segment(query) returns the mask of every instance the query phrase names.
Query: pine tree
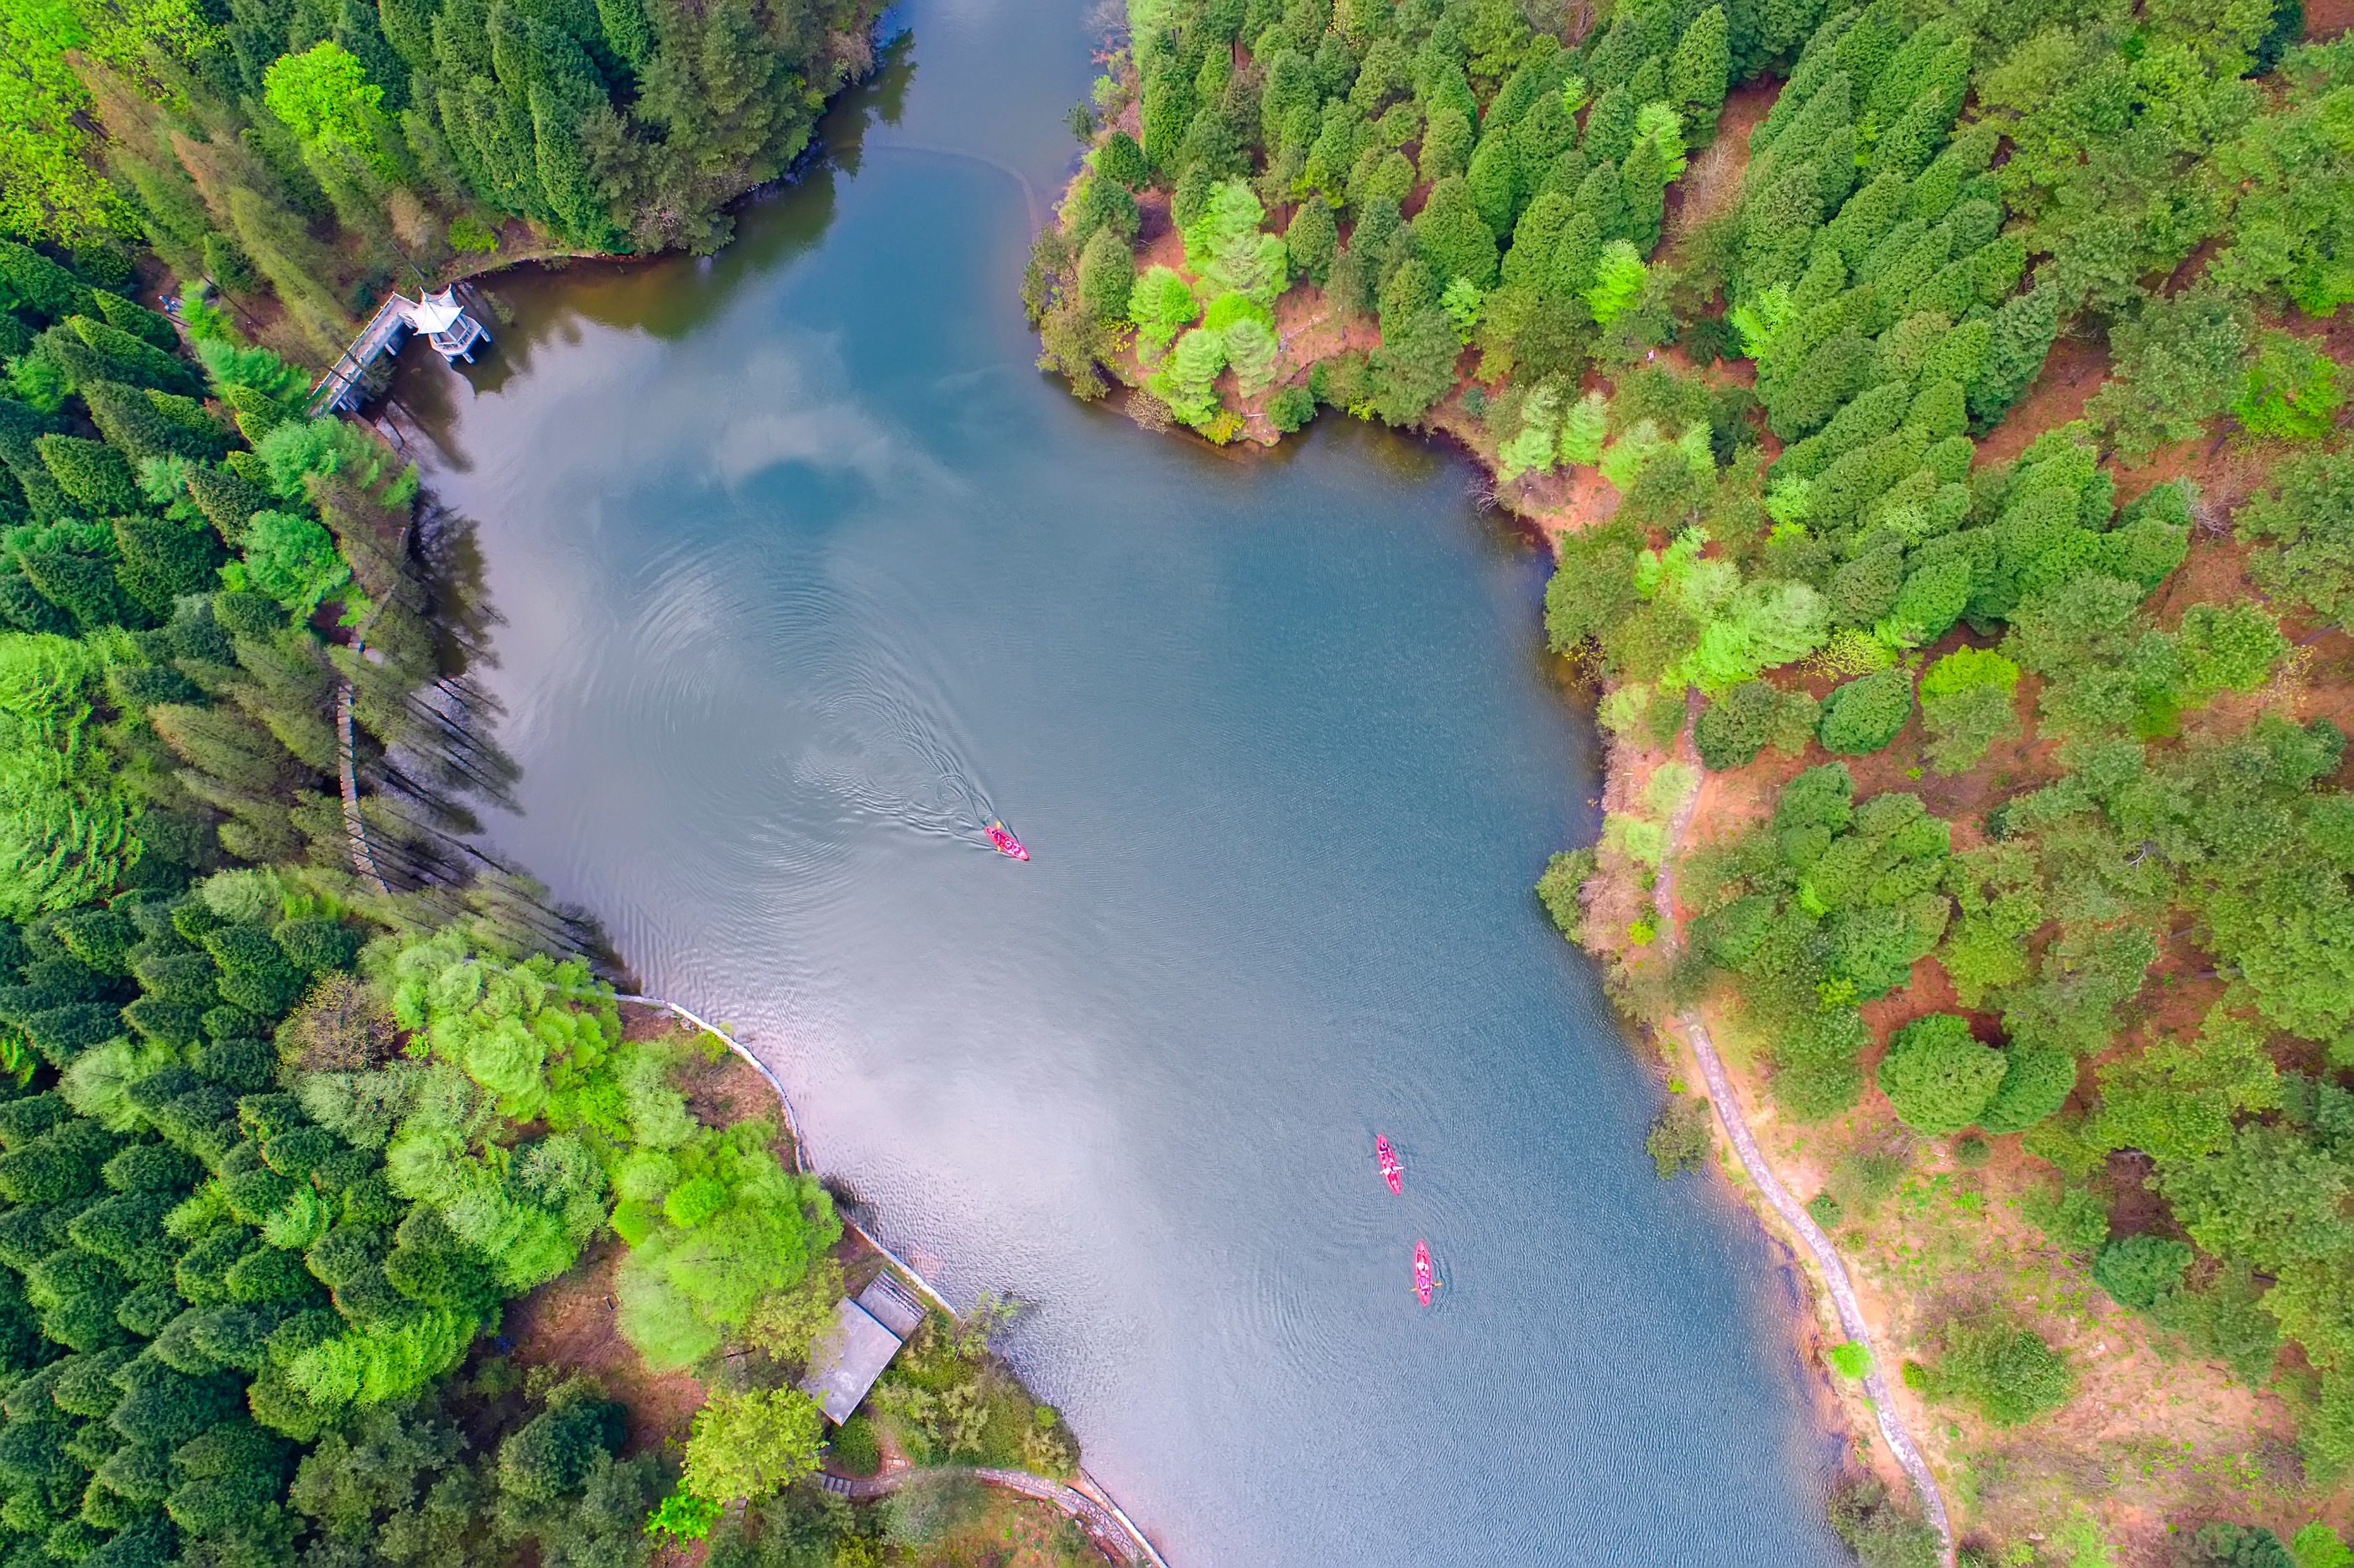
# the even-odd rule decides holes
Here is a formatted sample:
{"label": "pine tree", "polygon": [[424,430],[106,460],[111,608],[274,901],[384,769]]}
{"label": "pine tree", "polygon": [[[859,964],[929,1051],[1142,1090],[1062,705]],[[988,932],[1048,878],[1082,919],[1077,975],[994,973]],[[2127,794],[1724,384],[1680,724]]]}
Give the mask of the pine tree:
{"label": "pine tree", "polygon": [[1259,101],[1261,136],[1269,147],[1278,144],[1292,111],[1304,106],[1313,111],[1321,102],[1308,58],[1288,45],[1258,60],[1263,83]]}
{"label": "pine tree", "polygon": [[1491,134],[1483,137],[1472,155],[1466,180],[1470,200],[1494,238],[1500,240],[1511,233],[1521,203],[1521,175],[1516,150],[1509,134]]}
{"label": "pine tree", "polygon": [[1636,114],[1641,106],[1623,84],[1606,90],[1589,111],[1582,146],[1589,157],[1615,163],[1625,156],[1633,143]]}
{"label": "pine tree", "polygon": [[621,238],[600,196],[578,132],[587,111],[604,107],[601,97],[588,106],[551,88],[535,83],[529,92],[538,175],[548,206],[554,212],[564,234],[575,243],[592,249],[612,249]]}
{"label": "pine tree", "polygon": [[240,715],[222,709],[160,704],[149,711],[149,722],[175,753],[198,773],[252,797],[267,798],[296,775],[296,764],[281,745],[262,727]]}
{"label": "pine tree", "polygon": [[615,58],[633,74],[642,75],[652,59],[656,47],[652,28],[641,0],[598,0],[597,7],[602,37]]}
{"label": "pine tree", "polygon": [[1596,85],[1606,90],[1617,87],[1629,79],[1649,52],[1638,18],[1631,11],[1617,16],[1589,55],[1585,67],[1586,75]]}
{"label": "pine tree", "polygon": [[1872,143],[1867,173],[1875,175],[1891,173],[1909,177],[1923,172],[1945,147],[1962,101],[1961,90],[1947,90],[1941,84],[1923,92]]}
{"label": "pine tree", "polygon": [[2035,287],[2006,302],[1995,314],[1982,376],[1969,390],[1970,413],[1982,430],[1995,424],[2040,374],[2057,334],[2060,300],[2057,287],[2040,281]]}
{"label": "pine tree", "polygon": [[228,194],[229,211],[239,246],[270,284],[308,344],[324,360],[339,352],[354,323],[318,278],[316,251],[298,221],[283,210],[273,207],[252,191],[239,188]]}
{"label": "pine tree", "polygon": [[178,336],[166,318],[119,295],[103,291],[93,291],[93,297],[98,315],[110,324],[140,338],[152,346],[167,353],[175,352],[178,347]]}
{"label": "pine tree", "polygon": [[[1532,173],[1547,168],[1554,158],[1577,142],[1577,125],[1558,91],[1542,92],[1527,111],[1513,125],[1511,133],[1520,169]],[[1534,185],[1533,178],[1523,183]]]}
{"label": "pine tree", "polygon": [[1402,334],[1412,320],[1437,308],[1442,287],[1428,264],[1417,256],[1403,263],[1382,287],[1380,293],[1379,317],[1384,338]]}
{"label": "pine tree", "polygon": [[379,24],[378,5],[371,0],[342,0],[332,33],[333,40],[362,64],[369,80],[383,89],[382,111],[387,115],[396,115],[409,105],[409,67],[406,58],[391,46]]}
{"label": "pine tree", "polygon": [[1476,205],[1465,179],[1450,175],[1433,187],[1424,207],[1412,223],[1418,251],[1428,261],[1435,274],[1444,280],[1466,279],[1483,291],[1493,286],[1499,274],[1495,237]]}
{"label": "pine tree", "polygon": [[69,318],[67,323],[101,360],[107,371],[105,378],[189,396],[201,396],[205,390],[202,380],[189,366],[135,336],[92,316],[79,315]]}
{"label": "pine tree", "polygon": [[114,378],[119,375],[68,325],[62,323],[46,330],[37,337],[32,355],[55,370],[68,390],[77,390],[80,386],[100,380]]}
{"label": "pine tree", "polygon": [[59,323],[73,315],[89,313],[95,306],[90,289],[69,270],[27,247],[12,240],[0,239],[0,279],[18,300],[48,323]]}
{"label": "pine tree", "polygon": [[1123,132],[1114,132],[1095,155],[1094,170],[1097,177],[1109,180],[1131,190],[1148,182],[1151,173],[1137,143]]}
{"label": "pine tree", "polygon": [[1645,59],[1627,83],[1627,90],[1638,113],[1642,108],[1654,102],[1664,101],[1667,94],[1667,83],[1665,59],[1663,52]]}
{"label": "pine tree", "polygon": [[1755,75],[1760,69],[1787,58],[1807,43],[1823,16],[1824,0],[1764,0],[1755,8],[1754,35],[1735,63],[1744,79]]}
{"label": "pine tree", "polygon": [[1634,144],[1620,171],[1619,185],[1625,211],[1625,236],[1640,253],[1648,255],[1658,241],[1663,221],[1666,173],[1656,140],[1647,137]]}
{"label": "pine tree", "polygon": [[1721,5],[1711,5],[1698,16],[1676,45],[1667,76],[1667,97],[1684,112],[1687,123],[1698,128],[1712,128],[1722,107],[1731,75],[1732,60],[1725,9]]}
{"label": "pine tree", "polygon": [[1441,105],[1432,110],[1425,128],[1418,163],[1418,175],[1426,182],[1468,172],[1470,157],[1475,146],[1475,136],[1470,119],[1451,105]]}
{"label": "pine tree", "polygon": [[1606,239],[1590,213],[1582,210],[1574,213],[1564,224],[1554,247],[1551,263],[1542,283],[1543,297],[1557,308],[1565,302],[1581,301],[1592,284]]}
{"label": "pine tree", "polygon": [[429,75],[435,69],[432,26],[439,6],[430,0],[376,0],[377,24],[386,40],[397,51],[412,72]]}
{"label": "pine tree", "polygon": [[0,571],[0,621],[12,630],[71,636],[76,625],[66,612],[41,595],[18,567]]}
{"label": "pine tree", "polygon": [[1628,228],[1618,169],[1615,164],[1606,162],[1597,164],[1581,182],[1574,204],[1576,211],[1589,217],[1602,241],[1628,238]]}
{"label": "pine tree", "polygon": [[0,458],[22,491],[27,513],[35,522],[48,522],[69,510],[69,503],[37,452],[36,439],[49,429],[49,421],[26,405],[0,397]]}
{"label": "pine tree", "polygon": [[91,516],[138,510],[143,504],[133,472],[122,453],[102,443],[80,438],[53,434],[37,437],[34,444],[62,493]]}
{"label": "pine tree", "polygon": [[200,591],[211,586],[222,555],[208,531],[154,518],[128,516],[115,518],[111,526],[119,557],[115,575],[123,592],[158,621],[169,620],[175,601],[180,595]]}
{"label": "pine tree", "polygon": [[137,609],[121,592],[111,561],[95,554],[69,549],[60,545],[46,545],[19,551],[18,559],[26,578],[43,598],[63,609],[84,632],[101,626],[134,623],[139,618]]}
{"label": "pine tree", "polygon": [[1099,227],[1083,249],[1078,268],[1077,294],[1080,309],[1098,323],[1113,324],[1124,317],[1135,278],[1134,257],[1125,239],[1113,227]]}
{"label": "pine tree", "polygon": [[228,469],[206,464],[191,468],[186,475],[189,494],[225,542],[234,546],[241,542],[247,524],[254,513],[269,506],[270,499],[265,493]]}
{"label": "pine tree", "polygon": [[1284,235],[1290,267],[1317,285],[1321,287],[1329,277],[1338,252],[1338,228],[1331,207],[1320,201],[1310,200],[1300,204]]}
{"label": "pine tree", "polygon": [[221,455],[221,441],[204,442],[196,433],[169,418],[140,390],[114,382],[97,382],[84,387],[81,394],[92,419],[111,445],[133,461],[174,455],[197,460]]}
{"label": "pine tree", "polygon": [[1569,196],[1549,188],[1536,195],[1514,228],[1511,247],[1502,259],[1501,274],[1506,282],[1541,285],[1549,270],[1556,243],[1574,209]]}

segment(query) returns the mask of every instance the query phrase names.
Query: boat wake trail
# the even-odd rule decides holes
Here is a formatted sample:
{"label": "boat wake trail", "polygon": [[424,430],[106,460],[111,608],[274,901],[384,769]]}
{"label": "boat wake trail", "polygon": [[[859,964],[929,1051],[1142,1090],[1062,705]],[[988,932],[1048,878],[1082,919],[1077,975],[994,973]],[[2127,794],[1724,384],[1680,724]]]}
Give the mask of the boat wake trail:
{"label": "boat wake trail", "polygon": [[937,715],[949,707],[944,694],[931,693],[896,661],[854,672],[847,670],[807,703],[814,725],[790,771],[797,785],[829,795],[854,815],[885,819],[923,834],[948,838],[985,850],[991,847],[985,825],[1000,813],[955,738]]}

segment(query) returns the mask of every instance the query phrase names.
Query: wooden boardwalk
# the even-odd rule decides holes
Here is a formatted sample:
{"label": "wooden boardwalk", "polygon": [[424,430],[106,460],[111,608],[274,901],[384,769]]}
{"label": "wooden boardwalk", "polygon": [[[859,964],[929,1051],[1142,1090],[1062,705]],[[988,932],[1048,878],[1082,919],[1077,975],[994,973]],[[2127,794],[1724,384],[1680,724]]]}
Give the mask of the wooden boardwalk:
{"label": "wooden boardwalk", "polygon": [[355,407],[352,397],[367,367],[409,327],[404,310],[406,302],[397,291],[387,295],[358,334],[311,393],[306,408],[313,418]]}

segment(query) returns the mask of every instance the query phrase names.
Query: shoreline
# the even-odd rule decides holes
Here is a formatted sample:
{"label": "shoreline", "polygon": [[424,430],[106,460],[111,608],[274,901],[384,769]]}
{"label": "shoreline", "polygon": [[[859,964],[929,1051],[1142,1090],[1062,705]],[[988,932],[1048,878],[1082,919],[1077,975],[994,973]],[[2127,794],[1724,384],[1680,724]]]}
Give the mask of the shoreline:
{"label": "shoreline", "polygon": [[[1711,1146],[1729,1195],[1782,1253],[1784,1265],[1800,1283],[1787,1339],[1809,1372],[1809,1402],[1824,1436],[1841,1446],[1850,1469],[1860,1467],[1883,1483],[1909,1489],[1942,1539],[1944,1563],[1955,1562],[1957,1540],[1932,1471],[1915,1449],[1916,1476],[1885,1435],[1882,1408],[1903,1434],[1899,1404],[1914,1403],[1883,1386],[1883,1407],[1860,1381],[1842,1378],[1825,1357],[1829,1346],[1845,1340],[1830,1286],[1805,1242],[1775,1212],[1767,1194],[1744,1171],[1737,1146],[1719,1110],[1709,1118]],[[1549,506],[1523,482],[1500,479],[1498,456],[1475,438],[1476,422],[1460,405],[1462,392],[1478,385],[1466,351],[1452,387],[1425,416],[1395,432],[1462,457],[1477,476],[1476,504],[1558,559],[1562,538],[1614,515],[1622,498],[1596,466],[1564,463],[1553,486],[1566,494]],[[1299,316],[1285,320],[1281,370],[1262,392],[1248,399],[1244,425],[1222,441],[1173,418],[1146,385],[1150,373],[1131,344],[1097,364],[1108,375],[1114,395],[1104,403],[1151,434],[1179,436],[1201,450],[1245,461],[1273,454],[1287,436],[1267,418],[1267,404],[1278,391],[1305,385],[1313,358],[1295,361],[1299,341],[1326,328],[1348,340],[1348,327],[1332,328],[1322,288],[1307,282]],[[1580,940],[1574,943],[1597,967],[1630,1049],[1655,1055],[1659,1082],[1670,1092],[1701,1066],[1675,1013],[1644,1006],[1627,987],[1617,949]],[[1669,755],[1654,755],[1588,716],[1603,750],[1599,805],[1607,812],[1639,801],[1641,780]],[[1639,887],[1625,857],[1611,857],[1585,882],[1586,895],[1631,908],[1649,907],[1653,895]],[[1157,260],[1176,238],[1173,228],[1140,244],[1139,264]],[[1080,164],[1066,184],[1047,228],[1060,227],[1059,211],[1088,171]],[[1600,702],[1616,683],[1580,674],[1576,684]],[[1688,371],[1680,352],[1668,348],[1658,357]],[[1689,715],[1675,744],[1690,749]],[[1340,417],[1340,410],[1318,409],[1317,419]],[[1875,1355],[1872,1381],[1883,1382]],[[1669,888],[1671,874],[1662,871],[1659,885]]]}
{"label": "shoreline", "polygon": [[[947,1466],[945,1472],[968,1474],[985,1484],[1001,1487],[1054,1505],[1098,1534],[1101,1522],[1091,1515],[1097,1512],[1115,1522],[1125,1540],[1118,1543],[1128,1561],[1167,1568],[1171,1565],[1144,1531],[1082,1463],[1067,1485],[1025,1472]],[[617,994],[614,1000],[663,1012],[714,1038],[758,1075],[773,1092],[784,1114],[797,1173],[818,1174],[790,1097],[777,1074],[734,1034],[676,1002],[647,994]],[[934,1285],[852,1214],[836,1210],[843,1226],[952,1319],[960,1321],[961,1314]],[[864,1490],[852,1479],[842,1488],[820,1483],[843,1497],[866,1500],[883,1496],[917,1473],[912,1467],[895,1473],[887,1468],[866,1480],[890,1483]]]}

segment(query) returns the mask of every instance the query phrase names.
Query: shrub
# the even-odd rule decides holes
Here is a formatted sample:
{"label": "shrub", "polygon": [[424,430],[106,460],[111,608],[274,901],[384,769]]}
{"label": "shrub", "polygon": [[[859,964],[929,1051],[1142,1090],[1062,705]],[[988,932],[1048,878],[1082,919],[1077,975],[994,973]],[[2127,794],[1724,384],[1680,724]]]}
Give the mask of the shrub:
{"label": "shrub", "polygon": [[1929,737],[1925,752],[1935,770],[1946,775],[1959,774],[1975,765],[1993,743],[2017,735],[2020,729],[2012,697],[2020,672],[2015,662],[1990,649],[1962,648],[1936,661],[1924,673],[1919,685],[1924,724]]}
{"label": "shrub", "polygon": [[695,1416],[684,1459],[684,1488],[696,1496],[722,1503],[760,1499],[815,1469],[824,1422],[822,1411],[810,1396],[792,1387],[774,1390],[716,1391]]}
{"label": "shrub", "polygon": [[2107,1207],[2096,1193],[2083,1186],[2062,1186],[2056,1192],[2032,1191],[2021,1201],[2021,1213],[2061,1249],[2085,1257],[2093,1256],[2107,1239],[2110,1222]]}
{"label": "shrub", "polygon": [[[2317,1568],[2329,1560],[2317,1554],[2308,1561],[2301,1552],[2296,1555],[2273,1531],[2261,1526],[2244,1526],[2226,1521],[2215,1521],[2200,1526],[2176,1559],[2185,1568]],[[2340,1544],[2335,1561],[2346,1562],[2345,1550]]]}
{"label": "shrub", "polygon": [[1555,853],[1539,880],[1535,890],[1552,922],[1564,937],[1574,942],[1580,939],[1583,917],[1580,895],[1585,881],[1594,874],[1596,853],[1590,848]]}
{"label": "shrub", "polygon": [[1816,734],[1827,751],[1841,755],[1863,755],[1878,751],[1891,744],[1910,717],[1914,702],[1911,673],[1893,666],[1841,684],[1824,699]]}
{"label": "shrub", "polygon": [[1736,685],[1703,709],[1694,726],[1694,744],[1704,766],[1712,771],[1725,771],[1749,764],[1775,736],[1780,707],[1779,693],[1764,680],[1751,680]]}
{"label": "shrub", "polygon": [[2264,334],[2239,395],[2232,403],[2232,411],[2250,436],[2313,441],[2329,434],[2345,395],[2335,386],[2336,363],[2302,340],[2283,333]]}
{"label": "shrub", "polygon": [[1647,1136],[1646,1150],[1652,1159],[1659,1177],[1665,1180],[1686,1171],[1704,1170],[1712,1151],[1711,1107],[1707,1100],[1671,1094]]}
{"label": "shrub", "polygon": [[881,1452],[873,1426],[864,1416],[854,1415],[837,1429],[828,1446],[829,1455],[841,1468],[855,1476],[872,1475],[880,1467]]}
{"label": "shrub", "polygon": [[588,1479],[599,1457],[617,1454],[627,1435],[627,1407],[594,1397],[584,1385],[574,1384],[574,1396],[555,1404],[504,1439],[498,1455],[499,1479],[502,1489],[533,1500],[552,1501],[579,1488]]}
{"label": "shrub", "polygon": [[2113,1299],[2134,1310],[2148,1312],[2178,1291],[2193,1255],[2191,1247],[2179,1241],[2141,1234],[2115,1239],[2102,1246],[2093,1266],[2094,1278]]}
{"label": "shrub", "polygon": [[2073,1391],[2073,1375],[2065,1360],[2031,1329],[1991,1317],[1976,1323],[1950,1321],[1946,1325],[1943,1351],[1926,1372],[1925,1392],[1933,1399],[1967,1404],[1998,1426],[2017,1425],[2065,1403]]}
{"label": "shrub", "polygon": [[1911,1022],[1895,1034],[1878,1071],[1878,1084],[1907,1127],[1931,1136],[1958,1131],[1975,1123],[1994,1096],[2006,1073],[2003,1054],[1973,1039],[1967,1020],[1949,1013],[1931,1013]]}
{"label": "shrub", "polygon": [[1979,1112],[1978,1122],[1988,1132],[2000,1134],[2023,1131],[2057,1112],[2075,1087],[2077,1069],[2074,1054],[2064,1050],[2016,1045],[2003,1054],[2007,1065],[1996,1093]]}
{"label": "shrub", "polygon": [[366,1071],[380,1065],[396,1054],[397,1033],[390,1012],[373,990],[348,974],[328,971],[316,981],[301,1007],[285,1020],[276,1033],[280,1054],[306,1073]]}
{"label": "shrub", "polygon": [[1898,1507],[1877,1479],[1838,1488],[1828,1503],[1828,1515],[1835,1533],[1855,1552],[1861,1568],[1934,1568],[1942,1561],[1941,1543],[1935,1529]]}
{"label": "shrub", "polygon": [[980,1483],[961,1475],[951,1474],[935,1478],[921,1478],[895,1491],[885,1505],[885,1536],[894,1545],[918,1550],[936,1545],[980,1518],[987,1508],[987,1495]]}

